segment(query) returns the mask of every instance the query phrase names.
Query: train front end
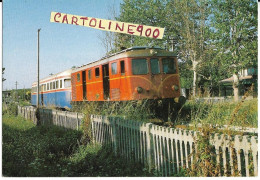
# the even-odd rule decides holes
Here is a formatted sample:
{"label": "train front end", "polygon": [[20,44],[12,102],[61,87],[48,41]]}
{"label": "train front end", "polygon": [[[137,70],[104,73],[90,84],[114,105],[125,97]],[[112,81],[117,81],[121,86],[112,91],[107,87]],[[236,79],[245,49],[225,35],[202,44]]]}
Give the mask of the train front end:
{"label": "train front end", "polygon": [[132,53],[129,57],[128,61],[129,65],[129,73],[131,88],[131,93],[129,93],[131,100],[149,100],[153,104],[155,109],[160,111],[165,115],[164,120],[168,118],[173,118],[174,114],[173,110],[176,110],[184,104],[186,100],[185,97],[181,96],[180,76],[179,73],[177,57],[171,52],[161,49],[143,49],[145,50],[132,51]]}

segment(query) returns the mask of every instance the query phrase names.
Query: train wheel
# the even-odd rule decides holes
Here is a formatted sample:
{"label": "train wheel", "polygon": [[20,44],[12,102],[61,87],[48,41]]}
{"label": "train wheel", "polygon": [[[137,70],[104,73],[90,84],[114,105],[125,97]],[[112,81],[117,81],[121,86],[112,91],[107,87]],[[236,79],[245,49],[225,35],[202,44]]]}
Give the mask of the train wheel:
{"label": "train wheel", "polygon": [[162,111],[161,109],[162,117],[163,121],[166,122],[172,123],[176,120],[178,112],[176,104],[173,99],[164,99],[162,105]]}

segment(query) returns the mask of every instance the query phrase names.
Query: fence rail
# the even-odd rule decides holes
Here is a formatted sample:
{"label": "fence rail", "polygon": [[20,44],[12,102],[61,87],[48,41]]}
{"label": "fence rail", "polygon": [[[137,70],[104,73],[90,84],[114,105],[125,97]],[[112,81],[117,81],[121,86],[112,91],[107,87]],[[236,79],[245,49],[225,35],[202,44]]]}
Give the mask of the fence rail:
{"label": "fence rail", "polygon": [[[196,142],[199,132],[169,128],[151,124],[152,123],[145,123],[104,116],[92,115],[91,118],[93,141],[101,144],[111,146],[114,152],[123,156],[129,161],[134,161],[143,163],[149,170],[154,170],[161,176],[171,176],[179,172],[181,168],[191,168],[193,161],[197,159],[194,154],[197,152],[196,147]],[[210,142],[214,149],[214,154],[216,157],[216,162],[220,168],[218,175],[221,176],[258,176],[258,136],[229,136],[222,134],[212,134],[210,137]],[[80,123],[83,118],[83,114],[80,113],[66,112],[42,109],[40,112],[40,118],[43,124],[51,124],[73,129],[79,129]],[[29,107],[19,107],[18,110],[19,115],[36,122],[35,108]]]}

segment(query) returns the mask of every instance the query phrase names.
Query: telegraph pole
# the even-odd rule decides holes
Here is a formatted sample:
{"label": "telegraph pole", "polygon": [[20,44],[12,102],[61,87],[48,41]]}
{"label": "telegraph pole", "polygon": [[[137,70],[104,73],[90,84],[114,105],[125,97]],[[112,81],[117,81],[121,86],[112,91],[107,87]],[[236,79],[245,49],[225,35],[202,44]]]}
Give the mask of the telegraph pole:
{"label": "telegraph pole", "polygon": [[18,103],[18,93],[17,88],[18,82],[17,81],[15,82],[16,88],[16,99]]}
{"label": "telegraph pole", "polygon": [[38,54],[37,58],[38,56],[37,61],[37,108],[39,108],[39,65],[40,67],[39,60],[39,52],[40,46],[39,48],[40,43],[39,45],[40,41],[39,36],[40,38],[39,34],[40,36],[40,30],[42,29],[38,29]]}
{"label": "telegraph pole", "polygon": [[[176,42],[177,44],[177,39],[173,37],[169,37],[168,35],[168,41],[171,46],[169,49],[169,50],[173,52],[175,47]],[[170,50],[170,48],[171,48],[171,49]]]}

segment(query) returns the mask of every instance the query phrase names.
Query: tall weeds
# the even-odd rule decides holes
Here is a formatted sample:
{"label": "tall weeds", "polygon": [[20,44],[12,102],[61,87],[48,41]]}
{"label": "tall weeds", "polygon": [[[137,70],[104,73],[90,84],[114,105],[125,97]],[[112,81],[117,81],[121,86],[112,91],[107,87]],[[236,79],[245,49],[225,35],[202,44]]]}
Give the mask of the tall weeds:
{"label": "tall weeds", "polygon": [[[187,170],[187,174],[190,176],[219,176],[224,173],[223,168],[217,162],[216,149],[210,144],[211,134],[218,132],[223,133],[228,136],[226,137],[229,142],[229,149],[232,156],[237,156],[234,152],[234,143],[232,139],[232,135],[234,135],[234,131],[232,131],[228,126],[257,127],[258,122],[257,115],[257,99],[246,100],[248,95],[247,92],[240,102],[237,103],[233,102],[229,102],[213,103],[205,102],[201,103],[191,102],[186,106],[190,107],[189,115],[190,117],[186,119],[195,126],[194,130],[197,131],[195,142],[196,150],[192,154],[196,159],[193,163],[192,168]],[[232,175],[230,171],[223,175],[225,176],[238,176],[239,174],[237,167],[237,162],[234,162],[234,167],[235,169]],[[218,125],[227,125],[227,128],[221,131],[215,127]],[[243,136],[243,133],[237,132],[235,133]],[[199,122],[201,127],[196,127],[196,126]],[[236,157],[232,158],[236,161]]]}

